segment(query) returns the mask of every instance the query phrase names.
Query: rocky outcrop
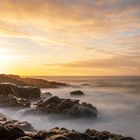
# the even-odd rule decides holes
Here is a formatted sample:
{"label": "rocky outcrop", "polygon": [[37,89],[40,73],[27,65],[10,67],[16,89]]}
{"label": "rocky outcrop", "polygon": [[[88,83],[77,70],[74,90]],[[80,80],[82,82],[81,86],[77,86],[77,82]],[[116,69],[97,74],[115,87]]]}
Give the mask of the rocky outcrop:
{"label": "rocky outcrop", "polygon": [[62,119],[63,117],[68,118],[96,118],[98,113],[97,114],[97,110],[94,106],[90,105],[92,104],[82,103],[80,105],[79,100],[66,99],[62,98],[62,99],[56,96],[54,96],[45,101],[42,100],[36,103],[34,108],[33,108],[27,112],[25,113],[36,114],[51,114],[55,116],[61,116],[60,118]]}
{"label": "rocky outcrop", "polygon": [[85,131],[85,135],[86,134],[92,137],[93,138],[97,138],[94,140],[98,139],[96,140],[135,140],[131,137],[125,137],[121,135],[113,134],[107,131],[102,131],[102,132],[92,129],[88,129]]}
{"label": "rocky outcrop", "polygon": [[[85,133],[81,133],[77,131],[73,130],[68,130],[64,128],[59,129],[58,127],[56,128],[54,128],[48,131],[41,131],[34,133],[27,133],[17,127],[11,126],[6,126],[0,125],[0,139],[3,140],[134,140],[133,138],[129,137],[125,137],[120,135],[112,134],[108,132],[102,132],[96,131],[96,133],[91,133],[95,130],[86,130],[86,132]],[[96,134],[97,133],[99,134]]]}
{"label": "rocky outcrop", "polygon": [[31,86],[41,88],[54,88],[62,86],[68,86],[67,84],[58,82],[43,80],[43,79],[27,78],[21,78],[20,76],[16,75],[10,75],[0,74],[0,83],[6,82],[9,83],[15,84],[19,86]]}
{"label": "rocky outcrop", "polygon": [[16,140],[18,138],[25,136],[25,135],[24,131],[23,131],[17,127],[13,126],[8,126],[0,125],[0,139],[3,140]]}
{"label": "rocky outcrop", "polygon": [[10,118],[8,119],[9,118],[1,113],[0,114],[0,125],[7,126],[5,127],[10,126],[12,126],[17,127],[23,130],[23,131],[27,131],[34,132],[36,131],[33,127],[29,122],[25,121],[11,120]]}
{"label": "rocky outcrop", "polygon": [[76,91],[74,91],[70,92],[70,95],[77,96],[85,95],[82,91],[78,90]]}
{"label": "rocky outcrop", "polygon": [[0,95],[0,106],[3,107],[30,107],[30,103],[31,104],[29,100],[28,99],[20,98],[19,98],[14,95],[10,94],[7,95],[3,94],[5,95]]}
{"label": "rocky outcrop", "polygon": [[48,131],[47,130],[39,131],[34,130],[34,129],[30,123],[26,121],[22,122],[21,122],[17,120],[7,120],[7,119],[4,115],[0,113],[0,140],[135,140],[131,137],[125,137],[121,135],[113,134],[109,132],[105,131],[100,131],[102,132],[92,129],[88,129],[83,133],[73,130],[69,130],[65,128],[61,128],[61,129],[57,127],[52,129]]}
{"label": "rocky outcrop", "polygon": [[17,96],[15,97],[23,98],[32,99],[36,98],[40,98],[40,96],[41,92],[39,88],[33,87],[23,87],[12,84],[2,83],[0,85],[0,95],[5,95],[5,97],[11,95],[11,94]]}

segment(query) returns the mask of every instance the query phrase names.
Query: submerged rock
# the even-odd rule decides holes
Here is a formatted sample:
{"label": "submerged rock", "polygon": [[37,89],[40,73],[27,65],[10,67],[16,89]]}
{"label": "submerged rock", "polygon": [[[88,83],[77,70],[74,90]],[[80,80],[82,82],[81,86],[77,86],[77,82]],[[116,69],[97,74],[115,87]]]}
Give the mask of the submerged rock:
{"label": "submerged rock", "polygon": [[51,114],[55,116],[62,116],[66,118],[96,118],[98,113],[96,112],[98,112],[96,108],[90,104],[84,103],[79,103],[79,100],[66,99],[62,98],[62,99],[56,96],[54,96],[45,101],[42,100],[36,103],[34,108],[33,108],[27,112],[25,113],[34,114]]}
{"label": "submerged rock", "polygon": [[73,96],[81,95],[79,96],[84,95],[85,95],[82,91],[78,90],[76,91],[74,91],[70,92],[70,95],[75,95]]}

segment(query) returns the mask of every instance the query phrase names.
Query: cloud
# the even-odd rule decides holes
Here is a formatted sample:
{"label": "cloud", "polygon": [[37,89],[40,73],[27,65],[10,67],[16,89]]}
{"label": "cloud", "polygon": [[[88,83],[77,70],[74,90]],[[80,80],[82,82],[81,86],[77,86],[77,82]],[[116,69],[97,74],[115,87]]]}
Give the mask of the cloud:
{"label": "cloud", "polygon": [[[34,64],[38,65],[44,61],[49,61],[48,67],[58,67],[54,71],[61,70],[59,67],[77,69],[81,68],[88,69],[98,69],[96,72],[100,69],[106,69],[105,71],[109,69],[114,69],[118,70],[118,74],[123,69],[139,69],[139,62],[140,58],[138,57],[140,40],[139,41],[140,33],[140,0],[110,0],[112,1],[104,0],[1,0],[0,9],[0,42],[2,46],[10,50],[11,48],[20,50],[18,55],[28,54],[32,56],[26,61],[32,62],[34,59]],[[91,70],[89,73],[91,74]]]}
{"label": "cloud", "polygon": [[66,63],[58,63],[50,64],[46,64],[46,66],[59,66],[66,67],[81,68],[109,68],[107,69],[114,68],[136,68],[134,67],[140,68],[140,62],[138,60],[140,59],[140,55],[136,55],[132,56],[120,56],[107,59],[95,59],[82,61],[78,61]]}

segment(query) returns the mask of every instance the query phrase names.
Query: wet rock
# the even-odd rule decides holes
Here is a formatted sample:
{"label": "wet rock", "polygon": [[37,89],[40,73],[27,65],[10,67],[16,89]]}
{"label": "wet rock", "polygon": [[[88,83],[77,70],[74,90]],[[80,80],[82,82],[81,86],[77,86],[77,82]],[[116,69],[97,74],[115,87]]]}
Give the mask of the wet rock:
{"label": "wet rock", "polygon": [[34,132],[35,130],[33,127],[29,122],[25,121],[11,120],[13,121],[9,121],[5,122],[5,125],[12,125],[17,127],[25,131],[27,131]]}
{"label": "wet rock", "polygon": [[25,121],[12,120],[9,118],[8,120],[7,116],[6,116],[2,114],[1,116],[0,114],[0,124],[4,126],[14,126],[19,128],[23,130],[24,131],[35,132],[36,131],[33,127],[29,122]]}
{"label": "wet rock", "polygon": [[85,95],[82,91],[78,90],[76,91],[74,91],[70,92],[70,95],[78,96]]}
{"label": "wet rock", "polygon": [[15,107],[19,108],[30,107],[30,103],[31,104],[29,100],[27,99],[15,97],[17,96],[10,94],[6,95],[5,97],[5,95],[1,95],[0,102],[0,106],[3,107]]}
{"label": "wet rock", "polygon": [[47,137],[50,137],[48,136],[48,132],[46,131],[41,131],[37,132],[33,137],[32,135],[33,139],[38,139],[36,140],[40,139],[38,140],[43,140]]}
{"label": "wet rock", "polygon": [[40,98],[40,96],[41,92],[39,88],[33,87],[22,87],[15,85],[11,84],[1,83],[0,86],[0,96],[2,99],[1,98],[0,102],[3,102],[4,99],[5,101],[9,99],[6,98],[10,95],[13,95],[19,98],[25,98],[29,99]]}
{"label": "wet rock", "polygon": [[25,136],[25,135],[24,131],[18,128],[19,127],[12,126],[8,126],[0,125],[0,139],[3,140],[16,140],[18,138]]}
{"label": "wet rock", "polygon": [[30,110],[29,109],[27,113],[40,114],[51,114],[55,116],[62,116],[66,118],[85,118],[89,117],[92,118],[96,118],[98,113],[97,109],[93,106],[90,104],[84,103],[80,104],[79,101],[79,100],[66,99],[62,98],[62,99],[56,96],[54,96],[45,101],[42,100],[36,103],[35,107]]}
{"label": "wet rock", "polygon": [[15,140],[34,140],[29,136],[25,136],[17,139]]}
{"label": "wet rock", "polygon": [[135,140],[131,137],[125,137],[121,135],[113,134],[109,133],[111,132],[103,131],[102,132],[92,129],[87,129],[85,132],[85,134],[89,135],[89,136],[98,138],[100,140]]}
{"label": "wet rock", "polygon": [[[133,138],[129,137],[125,137],[120,135],[112,134],[111,133],[106,131],[102,131],[102,132],[91,129],[88,129],[83,133],[73,130],[69,130],[65,128],[61,128],[61,129],[57,127],[52,129],[48,131],[44,130],[45,131],[33,132],[28,132],[30,133],[25,132],[19,128],[15,126],[1,125],[0,126],[0,140],[134,140]],[[114,137],[111,137],[112,136]]]}

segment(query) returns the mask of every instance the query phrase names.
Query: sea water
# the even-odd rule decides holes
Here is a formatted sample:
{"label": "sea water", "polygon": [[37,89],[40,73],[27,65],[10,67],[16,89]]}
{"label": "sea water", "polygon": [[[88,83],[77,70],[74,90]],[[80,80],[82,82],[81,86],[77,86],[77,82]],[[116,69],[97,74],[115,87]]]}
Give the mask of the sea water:
{"label": "sea water", "polygon": [[[0,111],[1,112],[9,116],[14,119],[25,120],[29,121],[33,125],[35,129],[42,130],[50,129],[57,126],[60,127],[64,127],[70,129],[74,129],[82,132],[88,128],[95,129],[102,131],[109,131],[113,133],[120,134],[127,136],[131,136],[138,140],[139,140],[140,126],[140,77],[75,77],[66,76],[62,77],[35,77],[40,78],[48,80],[62,82],[66,83],[70,85],[69,87],[64,87],[49,89],[41,89],[42,92],[51,92],[54,96],[58,96],[62,98],[67,98],[78,99],[82,102],[90,103],[95,106],[98,110],[99,114],[97,120],[89,120],[87,119],[83,120],[77,119],[79,120],[52,120],[48,119],[48,116],[34,116],[30,115],[28,116],[23,116],[22,113],[25,110],[16,111],[12,109],[5,109],[1,108]],[[75,96],[70,96],[70,92],[76,90],[80,90],[84,92],[86,96],[81,96],[73,97]]]}

